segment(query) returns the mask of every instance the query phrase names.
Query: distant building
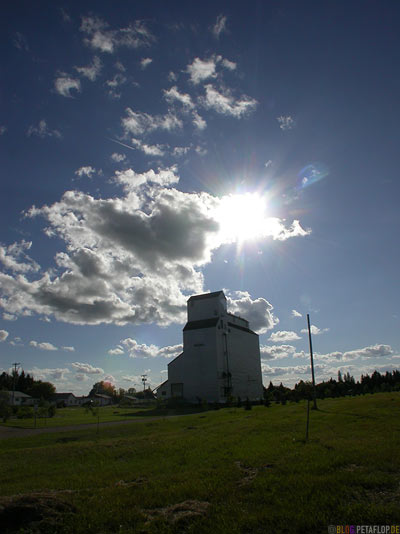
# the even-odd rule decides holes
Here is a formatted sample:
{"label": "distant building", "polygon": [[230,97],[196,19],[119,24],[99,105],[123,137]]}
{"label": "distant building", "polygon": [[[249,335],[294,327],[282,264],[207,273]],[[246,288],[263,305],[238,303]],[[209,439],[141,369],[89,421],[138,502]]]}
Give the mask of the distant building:
{"label": "distant building", "polygon": [[157,397],[163,399],[174,397],[183,398],[190,402],[198,402],[204,400],[211,402],[225,403],[229,397],[254,400],[262,397],[263,393],[259,340],[258,335],[249,328],[249,322],[245,319],[228,313],[225,294],[221,291],[189,297],[187,304],[188,320],[183,330],[183,352],[168,364],[168,379],[157,388]]}
{"label": "distant building", "polygon": [[52,396],[51,401],[56,404],[57,407],[63,407],[80,406],[82,403],[82,399],[81,397],[77,397],[72,393],[56,393]]}
{"label": "distant building", "polygon": [[27,394],[17,391],[8,391],[9,397],[9,404],[13,406],[33,406],[35,403],[35,399]]}
{"label": "distant building", "polygon": [[97,402],[99,406],[103,406],[112,404],[113,403],[113,399],[111,396],[104,394],[95,394],[94,397],[95,401]]}

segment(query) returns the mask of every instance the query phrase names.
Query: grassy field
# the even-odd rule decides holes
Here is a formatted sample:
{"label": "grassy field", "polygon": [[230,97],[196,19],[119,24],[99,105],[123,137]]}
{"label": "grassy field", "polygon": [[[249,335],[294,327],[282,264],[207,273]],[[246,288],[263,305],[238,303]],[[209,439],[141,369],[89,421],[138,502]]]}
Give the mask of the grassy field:
{"label": "grassy field", "polygon": [[[98,407],[98,417],[83,407],[65,408],[57,409],[56,414],[50,418],[36,418],[36,428],[52,427],[91,423],[97,423],[98,418],[100,422],[106,422],[126,420],[143,413],[149,411],[149,407],[135,407],[119,408],[115,406]],[[0,424],[4,426],[20,428],[35,428],[35,418],[21,419],[14,417],[5,422]]]}
{"label": "grassy field", "polygon": [[[147,533],[239,534],[328,532],[328,525],[383,525],[400,524],[400,393],[383,393],[363,397],[319,400],[320,410],[311,414],[309,442],[304,443],[306,408],[305,403],[254,407],[250,412],[240,408],[229,408],[169,419],[146,420],[130,425],[102,428],[97,435],[94,429],[64,433],[44,434],[29,438],[7,439],[0,442],[0,494],[4,496],[0,502],[0,532],[16,532],[19,524],[25,533],[38,532],[70,534]],[[23,517],[34,518],[33,522],[24,524]]]}

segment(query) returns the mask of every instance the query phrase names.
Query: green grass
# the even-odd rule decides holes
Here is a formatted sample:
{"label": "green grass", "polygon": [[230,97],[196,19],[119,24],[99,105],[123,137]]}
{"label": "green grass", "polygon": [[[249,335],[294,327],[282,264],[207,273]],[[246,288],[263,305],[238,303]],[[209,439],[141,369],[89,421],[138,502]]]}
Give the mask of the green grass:
{"label": "green grass", "polygon": [[[92,413],[81,407],[75,407],[71,408],[65,408],[57,409],[55,416],[46,418],[36,418],[36,428],[52,427],[91,423],[97,423],[97,415],[94,416]],[[105,422],[127,420],[134,416],[139,415],[150,410],[152,408],[144,407],[135,407],[119,408],[114,406],[99,407],[99,422]],[[13,417],[5,423],[0,423],[0,425],[4,426],[20,428],[35,428],[35,418],[21,419]]]}
{"label": "green grass", "polygon": [[[174,418],[151,420],[144,418],[136,424],[101,428],[98,435],[94,429],[66,433],[42,434],[35,437],[3,440],[0,444],[0,494],[5,495],[54,492],[58,499],[73,504],[77,513],[65,516],[51,527],[52,534],[165,533],[228,534],[327,532],[327,525],[394,524],[400,522],[399,500],[400,496],[400,393],[386,393],[353,398],[319,400],[320,411],[311,411],[310,440],[304,443],[306,403],[254,407],[250,412],[238,407]],[[190,500],[210,502],[206,514],[173,522],[172,516],[150,513],[157,509]],[[65,437],[76,440],[65,443]]]}

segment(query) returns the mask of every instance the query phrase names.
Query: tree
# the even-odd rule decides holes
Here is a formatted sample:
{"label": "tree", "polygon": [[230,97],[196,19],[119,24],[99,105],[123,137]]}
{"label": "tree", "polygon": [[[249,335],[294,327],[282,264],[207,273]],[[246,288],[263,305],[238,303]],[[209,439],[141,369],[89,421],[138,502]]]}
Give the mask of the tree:
{"label": "tree", "polygon": [[105,381],[102,381],[95,383],[89,393],[88,397],[93,397],[97,394],[109,395],[110,396],[115,396],[116,394],[115,386],[110,383],[110,382]]}
{"label": "tree", "polygon": [[27,390],[27,394],[35,398],[39,399],[50,400],[53,396],[56,390],[55,386],[49,382],[44,382],[40,381],[35,381],[35,383]]}
{"label": "tree", "polygon": [[9,406],[10,398],[9,393],[6,391],[0,391],[0,416],[5,424],[6,420],[7,421],[11,414],[11,407]]}

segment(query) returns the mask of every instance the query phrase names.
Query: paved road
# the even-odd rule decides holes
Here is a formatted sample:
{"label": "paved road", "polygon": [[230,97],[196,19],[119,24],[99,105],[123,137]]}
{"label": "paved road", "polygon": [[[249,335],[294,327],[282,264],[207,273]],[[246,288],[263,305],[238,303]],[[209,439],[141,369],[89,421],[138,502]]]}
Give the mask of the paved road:
{"label": "paved road", "polygon": [[[26,437],[46,433],[66,432],[79,430],[92,429],[96,427],[97,423],[91,423],[85,424],[54,427],[41,427],[36,429],[32,428],[27,428],[29,429],[10,427],[0,425],[0,439],[20,437]],[[148,417],[136,417],[126,420],[121,421],[103,422],[99,423],[100,427],[105,427],[118,425],[131,424],[141,422],[146,422],[169,418],[183,417],[197,414],[194,413],[188,414],[171,415]]]}
{"label": "paved road", "polygon": [[[17,428],[0,425],[0,439],[16,437],[26,437],[46,433],[50,433],[65,432],[95,428],[98,423],[92,423],[88,424],[83,424],[55,427],[27,428]],[[176,416],[162,416],[158,417],[143,417],[120,421],[106,422],[100,422],[100,427],[130,424],[140,422],[151,421],[173,417],[178,417]]]}

